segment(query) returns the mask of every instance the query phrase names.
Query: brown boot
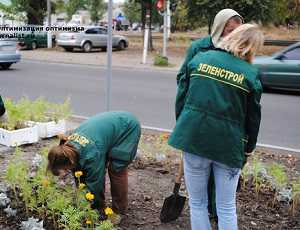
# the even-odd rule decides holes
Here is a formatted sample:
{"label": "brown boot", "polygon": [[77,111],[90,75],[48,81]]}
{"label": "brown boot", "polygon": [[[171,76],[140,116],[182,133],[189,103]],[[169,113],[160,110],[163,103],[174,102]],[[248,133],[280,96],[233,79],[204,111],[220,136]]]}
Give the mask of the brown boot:
{"label": "brown boot", "polygon": [[111,186],[112,204],[112,208],[115,213],[119,214],[123,214],[127,211],[128,203],[128,169],[126,168],[123,170],[119,172],[114,172],[111,167],[111,165],[109,165],[108,170]]}

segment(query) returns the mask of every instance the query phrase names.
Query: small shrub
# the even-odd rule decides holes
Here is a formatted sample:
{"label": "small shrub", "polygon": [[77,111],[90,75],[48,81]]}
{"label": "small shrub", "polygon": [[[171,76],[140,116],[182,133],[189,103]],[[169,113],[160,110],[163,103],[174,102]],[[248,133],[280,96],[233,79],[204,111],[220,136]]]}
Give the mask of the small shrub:
{"label": "small shrub", "polygon": [[154,61],[154,65],[157,66],[167,66],[169,65],[168,58],[166,57],[164,57],[159,54],[158,53],[155,57]]}

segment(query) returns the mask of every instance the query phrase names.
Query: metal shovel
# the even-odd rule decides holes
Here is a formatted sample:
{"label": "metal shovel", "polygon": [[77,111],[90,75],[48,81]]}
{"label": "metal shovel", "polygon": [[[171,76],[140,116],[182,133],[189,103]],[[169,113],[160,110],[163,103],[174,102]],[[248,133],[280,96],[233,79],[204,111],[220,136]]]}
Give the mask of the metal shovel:
{"label": "metal shovel", "polygon": [[160,215],[160,218],[161,222],[166,223],[177,219],[180,215],[184,207],[186,199],[186,197],[179,195],[179,191],[181,184],[181,180],[183,173],[183,161],[182,158],[179,167],[178,175],[176,176],[175,183],[173,191],[173,194],[165,199],[163,205]]}

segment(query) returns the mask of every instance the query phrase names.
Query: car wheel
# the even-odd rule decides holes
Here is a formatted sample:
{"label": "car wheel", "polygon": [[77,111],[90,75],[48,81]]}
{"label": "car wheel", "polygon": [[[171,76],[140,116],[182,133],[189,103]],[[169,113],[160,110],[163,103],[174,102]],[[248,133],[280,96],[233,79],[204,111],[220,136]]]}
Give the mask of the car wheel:
{"label": "car wheel", "polygon": [[84,53],[85,52],[91,52],[92,48],[92,44],[89,42],[85,42],[83,46]]}
{"label": "car wheel", "polygon": [[68,47],[64,47],[64,50],[67,52],[72,52],[73,50],[73,48]]}
{"label": "car wheel", "polygon": [[34,40],[31,44],[31,49],[33,50],[37,49],[37,44]]}
{"label": "car wheel", "polygon": [[120,41],[118,44],[118,49],[120,50],[124,50],[126,45],[124,41]]}
{"label": "car wheel", "polygon": [[4,63],[6,64],[1,64],[2,69],[7,70],[9,69],[12,64],[13,63]]}

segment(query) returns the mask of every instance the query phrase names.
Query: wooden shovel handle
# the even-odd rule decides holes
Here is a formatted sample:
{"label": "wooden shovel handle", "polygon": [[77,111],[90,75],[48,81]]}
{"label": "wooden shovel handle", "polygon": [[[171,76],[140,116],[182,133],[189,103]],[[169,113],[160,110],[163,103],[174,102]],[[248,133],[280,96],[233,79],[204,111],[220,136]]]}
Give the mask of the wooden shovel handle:
{"label": "wooden shovel handle", "polygon": [[179,166],[178,173],[175,179],[175,183],[180,184],[181,184],[181,179],[183,175],[183,169],[184,171],[183,166],[183,159],[181,158]]}

